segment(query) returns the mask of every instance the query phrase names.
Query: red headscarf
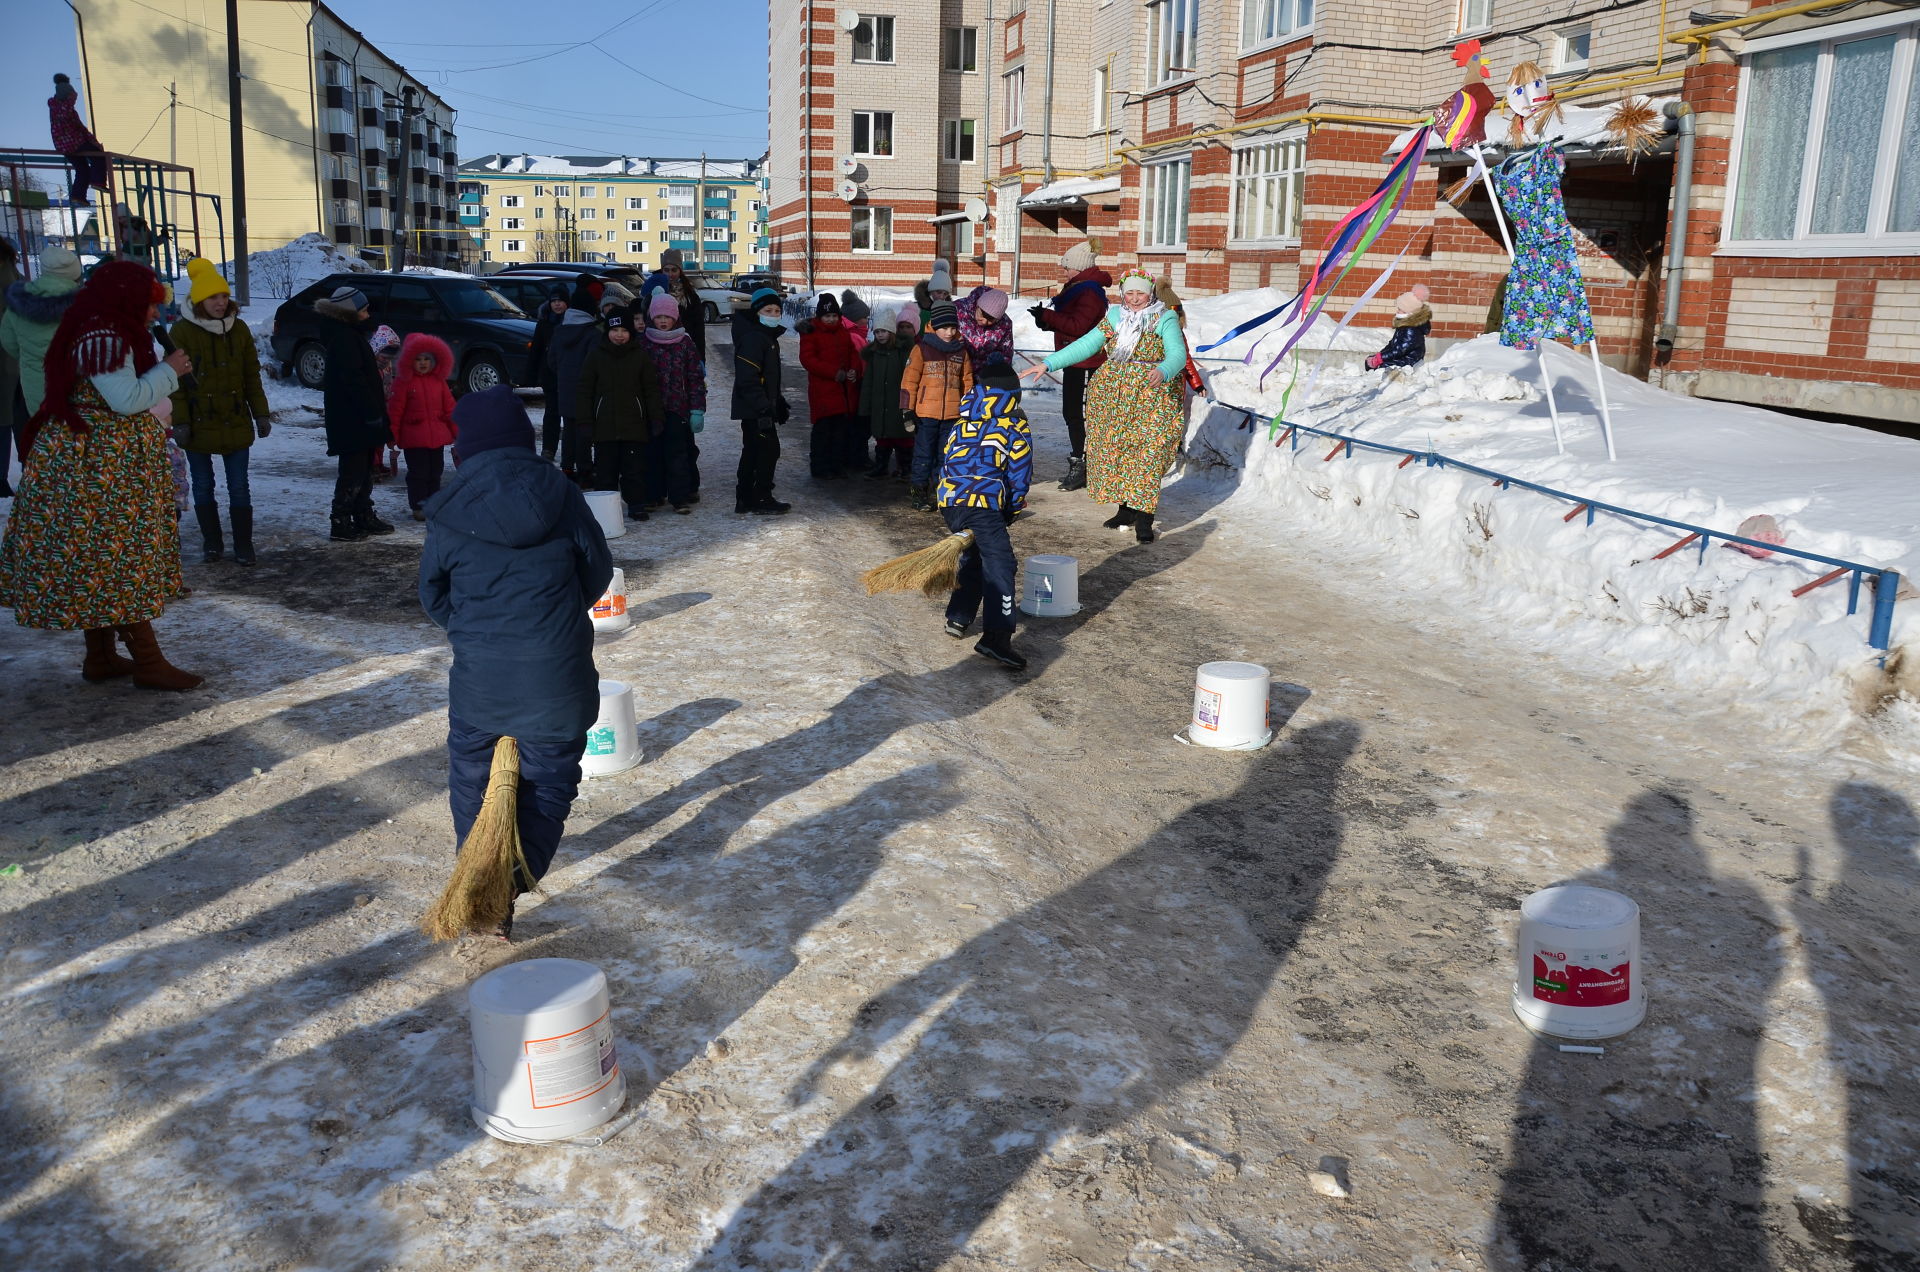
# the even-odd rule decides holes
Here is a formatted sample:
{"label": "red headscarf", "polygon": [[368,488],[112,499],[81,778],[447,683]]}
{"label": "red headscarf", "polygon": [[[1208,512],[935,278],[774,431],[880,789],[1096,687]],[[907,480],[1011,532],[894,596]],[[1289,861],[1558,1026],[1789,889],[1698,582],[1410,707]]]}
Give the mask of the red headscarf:
{"label": "red headscarf", "polygon": [[131,354],[136,373],[143,375],[158,362],[153,339],[144,322],[149,306],[165,302],[166,291],[149,267],[126,261],[114,261],[99,266],[87,280],[64,315],[44,355],[46,397],[28,426],[28,448],[41,425],[58,420],[75,432],[86,432],[86,424],[71,402],[73,391],[83,379],[117,370]]}

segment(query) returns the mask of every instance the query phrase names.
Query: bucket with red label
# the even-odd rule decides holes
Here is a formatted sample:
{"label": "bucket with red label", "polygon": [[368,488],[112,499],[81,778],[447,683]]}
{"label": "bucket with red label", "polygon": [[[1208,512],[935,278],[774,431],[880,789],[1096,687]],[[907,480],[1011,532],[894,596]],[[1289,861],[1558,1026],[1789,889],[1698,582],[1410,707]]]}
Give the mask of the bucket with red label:
{"label": "bucket with red label", "polygon": [[1524,1025],[1538,1033],[1569,1039],[1598,1039],[1623,1035],[1643,1021],[1646,1010],[1637,903],[1620,893],[1583,885],[1564,885],[1537,891],[1522,902],[1512,1009]]}
{"label": "bucket with red label", "polygon": [[605,592],[593,605],[590,612],[591,624],[595,631],[609,632],[624,630],[630,625],[624,570],[615,566],[612,578]]}

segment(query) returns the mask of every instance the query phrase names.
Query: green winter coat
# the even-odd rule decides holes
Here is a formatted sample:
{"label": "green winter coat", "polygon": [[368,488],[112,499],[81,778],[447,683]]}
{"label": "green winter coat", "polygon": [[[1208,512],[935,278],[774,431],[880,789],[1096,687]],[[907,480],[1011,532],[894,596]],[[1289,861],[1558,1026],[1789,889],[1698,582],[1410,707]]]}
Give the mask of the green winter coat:
{"label": "green winter coat", "polygon": [[657,371],[652,358],[638,339],[631,339],[620,347],[603,337],[601,344],[584,360],[575,407],[581,417],[591,421],[592,442],[646,442],[665,425],[665,417]]}
{"label": "green winter coat", "polygon": [[21,387],[29,413],[37,411],[45,394],[44,356],[64,314],[78,293],[79,284],[56,276],[44,274],[31,282],[15,284],[8,289],[6,311],[0,318],[0,348],[17,360]]}
{"label": "green winter coat", "polygon": [[[185,451],[225,456],[253,445],[257,421],[267,421],[270,410],[263,387],[257,350],[248,326],[234,315],[218,320],[200,316],[197,311],[175,323],[170,332],[174,343],[192,359],[195,385],[172,393],[174,434]],[[187,436],[180,436],[184,422]]]}
{"label": "green winter coat", "polygon": [[897,334],[883,346],[876,338],[861,352],[867,366],[861,382],[858,413],[869,420],[872,436],[877,440],[899,440],[911,437],[899,405],[901,381],[911,355],[912,345],[899,339]]}

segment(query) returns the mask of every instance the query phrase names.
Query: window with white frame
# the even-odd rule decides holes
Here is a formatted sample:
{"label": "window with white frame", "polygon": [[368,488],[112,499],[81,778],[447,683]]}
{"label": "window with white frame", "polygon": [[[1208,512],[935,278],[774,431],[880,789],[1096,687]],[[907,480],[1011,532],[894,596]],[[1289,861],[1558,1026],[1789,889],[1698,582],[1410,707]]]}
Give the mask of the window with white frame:
{"label": "window with white frame", "polygon": [[952,162],[970,163],[975,161],[976,121],[972,119],[950,119],[943,121],[943,159]]}
{"label": "window with white frame", "polygon": [[1019,132],[1023,127],[1025,76],[1025,70],[1023,66],[1009,71],[1003,76],[1005,116],[1005,133]]}
{"label": "window with white frame", "polygon": [[1868,19],[1816,40],[1750,40],[1743,70],[1734,197],[1727,238],[1734,243],[1843,246],[1889,240],[1920,247],[1920,32],[1920,24],[1893,25]]}
{"label": "window with white frame", "polygon": [[703,254],[703,263],[709,266],[727,266],[730,262],[730,254],[724,251],[718,252],[708,251]]}
{"label": "window with white frame", "polygon": [[599,239],[599,234],[597,230],[586,230],[581,233],[581,241],[592,242],[597,242]]}
{"label": "window with white frame", "polygon": [[1090,125],[1093,132],[1110,130],[1112,124],[1111,101],[1111,70],[1107,64],[1092,68],[1092,91],[1090,107]]}
{"label": "window with white frame", "polygon": [[719,227],[704,227],[702,236],[704,242],[728,242],[728,231]]}
{"label": "window with white frame", "polygon": [[628,197],[625,205],[627,210],[645,210],[647,205],[645,198]]}
{"label": "window with white frame", "polygon": [[1236,241],[1298,240],[1303,200],[1305,137],[1277,139],[1263,139],[1237,149],[1234,154],[1232,236]]}
{"label": "window with white frame", "polygon": [[1493,0],[1458,0],[1456,23],[1456,32],[1463,33],[1486,30],[1492,26]]}
{"label": "window with white frame", "polygon": [[1191,157],[1184,157],[1176,160],[1142,165],[1142,230],[1141,247],[1146,248],[1179,248],[1186,244],[1191,176]]}
{"label": "window with white frame", "polygon": [[570,197],[570,187],[565,185],[557,185],[553,187],[553,195],[560,197]]}
{"label": "window with white frame", "polygon": [[894,17],[886,15],[859,14],[852,35],[852,58],[853,62],[890,63],[894,62]]}
{"label": "window with white frame", "polygon": [[1185,77],[1195,71],[1200,0],[1150,0],[1148,15],[1148,79],[1150,84],[1159,84]]}
{"label": "window with white frame", "polygon": [[1590,62],[1592,26],[1582,26],[1561,32],[1557,35],[1555,43],[1555,71],[1585,70]]}
{"label": "window with white frame", "polygon": [[544,219],[546,208],[537,206],[533,209],[534,219]]}
{"label": "window with white frame", "polygon": [[501,206],[504,208],[520,208],[523,204],[522,196],[516,195],[504,195],[501,200]]}
{"label": "window with white frame", "polygon": [[604,197],[611,199],[618,197],[618,190],[616,186],[604,186]]}
{"label": "window with white frame", "polygon": [[870,157],[890,157],[893,153],[893,113],[889,111],[857,111],[853,112],[852,131],[852,150],[855,155]]}
{"label": "window with white frame", "polygon": [[523,228],[523,218],[513,217],[515,218],[504,218],[501,222],[500,228],[504,230],[519,230]]}
{"label": "window with white frame", "polygon": [[633,219],[626,222],[626,230],[630,232],[640,231],[644,229],[644,224],[641,220]]}
{"label": "window with white frame", "polygon": [[642,254],[646,249],[644,242],[634,241],[629,241],[626,245],[626,251],[630,254]]}
{"label": "window with white frame", "polygon": [[500,241],[499,245],[502,251],[508,253],[518,253],[524,250],[523,240],[517,239],[506,239]]}
{"label": "window with white frame", "polygon": [[851,211],[851,247],[854,252],[867,253],[890,253],[892,249],[892,208],[855,207]]}
{"label": "window with white frame", "polygon": [[532,190],[532,194],[536,197],[544,197],[546,191],[544,186],[540,185],[535,185]]}
{"label": "window with white frame", "polygon": [[977,43],[978,29],[974,27],[953,27],[943,29],[943,69],[952,72],[972,73],[977,70]]}
{"label": "window with white frame", "polygon": [[583,207],[578,210],[578,218],[585,220],[589,220],[596,219],[597,215],[596,209],[592,207]]}
{"label": "window with white frame", "polygon": [[1241,48],[1247,49],[1289,38],[1312,25],[1315,0],[1243,0],[1242,15]]}

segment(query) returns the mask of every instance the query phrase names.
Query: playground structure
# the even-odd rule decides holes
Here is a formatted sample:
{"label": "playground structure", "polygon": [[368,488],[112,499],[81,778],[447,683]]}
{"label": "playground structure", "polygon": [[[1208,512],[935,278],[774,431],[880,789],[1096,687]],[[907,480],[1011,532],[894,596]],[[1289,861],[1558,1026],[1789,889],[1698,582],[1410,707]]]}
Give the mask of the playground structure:
{"label": "playground structure", "polygon": [[[211,213],[212,246],[218,260],[226,257],[227,236],[220,197],[198,191],[193,168],[131,155],[107,153],[107,181],[93,204],[70,206],[64,195],[74,175],[68,157],[56,150],[0,149],[0,199],[0,231],[19,244],[25,268],[50,239],[68,240],[63,244],[81,253],[83,238],[96,243],[102,259],[129,259],[150,266],[164,282],[180,276],[189,257],[206,254],[201,206],[205,200]],[[49,232],[49,213],[71,213],[67,233]],[[34,182],[36,173],[52,174],[53,193]],[[129,214],[124,221],[115,214],[122,203]],[[83,218],[94,217],[90,235]]]}

